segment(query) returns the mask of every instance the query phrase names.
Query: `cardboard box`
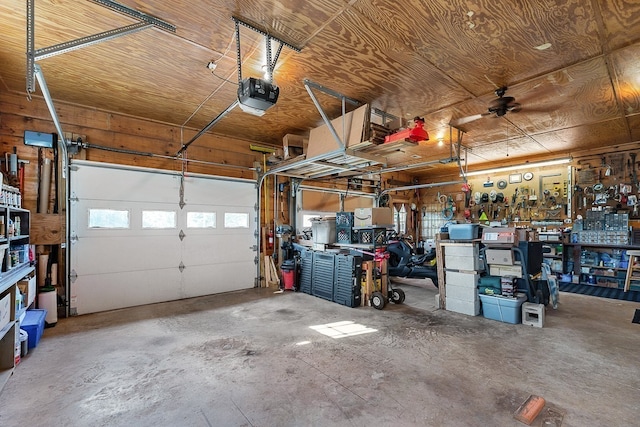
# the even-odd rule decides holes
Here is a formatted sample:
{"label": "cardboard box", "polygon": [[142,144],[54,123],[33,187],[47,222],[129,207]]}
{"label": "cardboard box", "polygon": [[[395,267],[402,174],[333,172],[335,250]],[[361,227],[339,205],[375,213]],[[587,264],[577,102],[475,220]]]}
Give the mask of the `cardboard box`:
{"label": "cardboard box", "polygon": [[10,293],[4,296],[0,301],[0,331],[10,322],[11,318],[11,295]]}
{"label": "cardboard box", "polygon": [[489,267],[489,274],[492,276],[513,276],[518,278],[522,278],[522,269],[520,265],[510,265],[490,264]]}
{"label": "cardboard box", "polygon": [[22,280],[17,283],[18,287],[21,293],[23,293],[25,297],[24,302],[24,306],[28,307],[35,301],[36,291],[36,280],[35,276],[27,280]]}
{"label": "cardboard box", "polygon": [[382,226],[393,225],[393,214],[391,208],[385,207],[387,208],[356,208],[354,211],[354,227],[361,227]]}
{"label": "cardboard box", "polygon": [[486,263],[490,265],[493,264],[510,265],[514,265],[513,252],[509,249],[486,249],[485,253]]}
{"label": "cardboard box", "polygon": [[512,227],[507,228],[488,228],[484,229],[482,236],[482,243],[489,245],[494,245],[517,246],[518,242],[518,233],[516,232],[516,228]]}
{"label": "cardboard box", "polygon": [[290,134],[286,134],[283,138],[283,151],[285,160],[299,156],[305,153],[308,145],[308,138],[300,135]]}
{"label": "cardboard box", "polygon": [[[362,142],[365,126],[368,120],[369,105],[365,104],[357,109],[330,121],[337,134],[342,139],[346,134],[345,148],[358,144]],[[310,131],[309,142],[307,153],[307,159],[337,150],[340,146],[326,124],[323,125]]]}

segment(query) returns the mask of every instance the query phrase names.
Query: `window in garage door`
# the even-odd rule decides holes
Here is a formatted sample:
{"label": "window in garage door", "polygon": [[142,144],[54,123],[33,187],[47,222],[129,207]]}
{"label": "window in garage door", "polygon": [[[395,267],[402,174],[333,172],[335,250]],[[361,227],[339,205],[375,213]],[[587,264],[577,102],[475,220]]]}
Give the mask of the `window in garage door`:
{"label": "window in garage door", "polygon": [[[254,181],[196,176],[189,176],[184,179],[184,208],[180,208],[180,175],[172,172],[127,167],[82,161],[73,161],[70,176],[70,194],[72,202],[70,210],[70,269],[74,278],[70,283],[71,314],[82,314],[254,287],[255,281],[255,205],[257,197]],[[243,225],[230,228],[218,222],[230,213],[235,215],[233,223]]]}

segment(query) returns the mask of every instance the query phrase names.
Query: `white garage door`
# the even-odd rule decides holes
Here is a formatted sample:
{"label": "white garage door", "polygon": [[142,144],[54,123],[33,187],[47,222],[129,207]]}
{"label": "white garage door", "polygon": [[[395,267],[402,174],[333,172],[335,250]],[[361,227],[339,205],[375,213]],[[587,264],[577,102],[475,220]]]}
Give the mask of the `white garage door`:
{"label": "white garage door", "polygon": [[72,314],[82,314],[249,288],[254,286],[256,269],[254,264],[256,239],[255,206],[257,199],[254,181],[186,176],[182,187],[184,206],[180,208],[181,178],[177,173],[74,160],[71,165],[70,182],[71,207],[70,212],[70,306]]}

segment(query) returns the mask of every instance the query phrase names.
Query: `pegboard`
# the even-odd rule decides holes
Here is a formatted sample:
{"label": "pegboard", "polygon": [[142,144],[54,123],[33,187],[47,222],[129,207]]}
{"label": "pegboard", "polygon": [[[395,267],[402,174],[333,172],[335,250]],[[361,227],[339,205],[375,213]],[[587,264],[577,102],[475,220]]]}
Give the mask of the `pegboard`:
{"label": "pegboard", "polygon": [[496,221],[507,223],[534,221],[563,222],[569,211],[567,207],[569,200],[570,186],[569,168],[556,166],[548,168],[524,169],[487,176],[474,177],[469,180],[471,191],[467,212],[472,222],[481,221]]}
{"label": "pegboard", "polygon": [[580,159],[576,168],[576,180],[572,189],[575,213],[585,217],[587,211],[595,209],[606,211],[614,211],[620,213],[628,213],[630,220],[640,220],[640,184],[639,180],[640,170],[639,157],[637,151],[627,151]]}

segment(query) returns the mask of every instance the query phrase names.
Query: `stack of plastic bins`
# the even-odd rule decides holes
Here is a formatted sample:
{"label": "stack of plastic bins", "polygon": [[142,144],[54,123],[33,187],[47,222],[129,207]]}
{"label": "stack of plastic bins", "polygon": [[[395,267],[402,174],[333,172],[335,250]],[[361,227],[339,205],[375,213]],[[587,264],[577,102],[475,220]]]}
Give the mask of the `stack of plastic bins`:
{"label": "stack of plastic bins", "polygon": [[361,305],[361,286],[362,264],[362,257],[351,255],[339,254],[335,256],[335,273],[333,297],[333,301],[339,304],[345,305],[349,307],[357,307]]}

